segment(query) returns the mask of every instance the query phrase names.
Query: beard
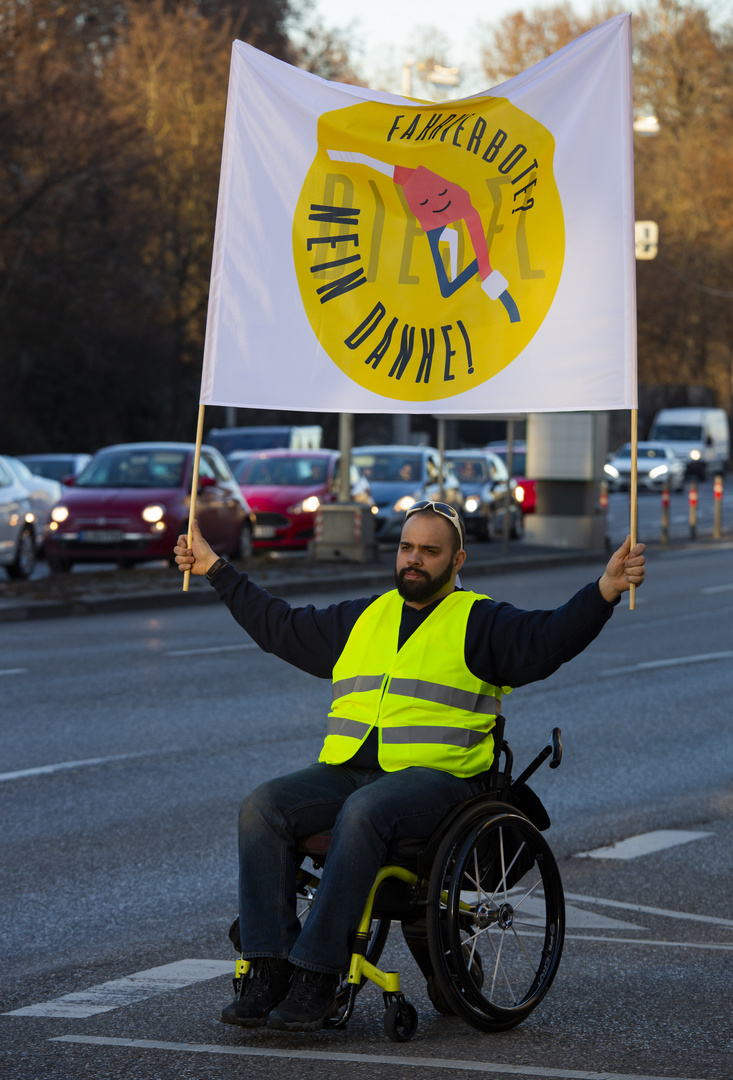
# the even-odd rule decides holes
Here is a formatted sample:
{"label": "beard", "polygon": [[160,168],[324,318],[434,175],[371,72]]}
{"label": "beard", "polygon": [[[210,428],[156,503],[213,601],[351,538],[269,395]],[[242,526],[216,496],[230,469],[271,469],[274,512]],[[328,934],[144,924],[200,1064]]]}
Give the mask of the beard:
{"label": "beard", "polygon": [[420,580],[404,580],[408,568],[404,567],[399,571],[395,568],[394,580],[397,591],[403,600],[415,602],[425,602],[440,591],[450,580],[452,573],[452,559],[450,559],[444,571],[432,576],[425,571],[414,568],[409,568],[412,573],[418,573],[422,576]]}

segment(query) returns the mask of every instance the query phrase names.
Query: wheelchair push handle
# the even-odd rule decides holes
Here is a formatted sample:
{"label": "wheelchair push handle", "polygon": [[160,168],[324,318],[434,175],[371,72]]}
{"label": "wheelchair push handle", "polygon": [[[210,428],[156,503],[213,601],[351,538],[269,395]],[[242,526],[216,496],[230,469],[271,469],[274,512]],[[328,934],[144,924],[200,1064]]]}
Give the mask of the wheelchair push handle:
{"label": "wheelchair push handle", "polygon": [[551,740],[548,749],[551,749],[552,755],[549,766],[553,770],[561,765],[562,754],[561,729],[556,727],[552,730]]}
{"label": "wheelchair push handle", "polygon": [[513,790],[519,789],[534,773],[547,758],[551,756],[550,767],[554,769],[560,765],[562,757],[561,729],[556,727],[552,730],[551,740],[511,785]]}

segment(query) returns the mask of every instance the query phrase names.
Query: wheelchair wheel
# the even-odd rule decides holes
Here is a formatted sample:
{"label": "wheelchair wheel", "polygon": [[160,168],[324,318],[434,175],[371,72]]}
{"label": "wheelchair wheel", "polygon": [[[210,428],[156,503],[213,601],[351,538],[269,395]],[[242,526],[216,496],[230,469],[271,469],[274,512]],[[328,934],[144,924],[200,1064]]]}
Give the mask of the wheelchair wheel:
{"label": "wheelchair wheel", "polygon": [[558,969],[564,938],[564,899],[560,875],[552,852],[539,831],[522,815],[509,811],[482,820],[459,819],[444,838],[435,860],[428,887],[427,931],[430,955],[442,996],[455,1013],[480,1030],[497,1031],[514,1027],[525,1019],[546,994]]}

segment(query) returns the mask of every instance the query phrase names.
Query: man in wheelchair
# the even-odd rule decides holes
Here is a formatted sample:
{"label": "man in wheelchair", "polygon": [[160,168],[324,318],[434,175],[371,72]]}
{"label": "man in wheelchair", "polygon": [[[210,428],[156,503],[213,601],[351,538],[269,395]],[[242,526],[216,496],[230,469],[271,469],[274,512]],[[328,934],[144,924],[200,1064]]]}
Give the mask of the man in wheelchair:
{"label": "man in wheelchair", "polygon": [[[268,1026],[280,1030],[317,1030],[333,1010],[340,974],[349,968],[350,943],[389,843],[401,837],[429,837],[453,807],[480,791],[495,754],[492,729],[501,709],[501,697],[513,688],[547,677],[589,645],[609,619],[622,593],[645,580],[643,545],[625,542],[611,557],[602,576],[554,611],[525,611],[457,587],[455,578],[466,560],[464,524],[450,504],[423,501],[407,512],[395,563],[395,589],[386,594],[337,603],[324,609],[293,607],[267,593],[213,552],[194,522],[191,549],[182,535],[174,550],[179,569],[207,577],[236,620],[261,648],[316,676],[333,680],[333,701],[319,762],[259,786],[243,800],[239,822],[241,955],[254,963],[240,995],[222,1011],[221,1021],[246,1027]],[[302,927],[296,915],[297,843],[306,837],[332,829],[331,845],[311,912]]]}

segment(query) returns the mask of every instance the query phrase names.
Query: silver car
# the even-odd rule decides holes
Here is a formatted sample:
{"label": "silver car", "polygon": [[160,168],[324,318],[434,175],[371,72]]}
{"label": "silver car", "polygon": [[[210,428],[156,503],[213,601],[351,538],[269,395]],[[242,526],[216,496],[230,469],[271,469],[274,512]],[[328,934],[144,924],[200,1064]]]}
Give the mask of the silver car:
{"label": "silver car", "polygon": [[375,523],[377,540],[381,541],[399,538],[404,520],[404,514],[415,502],[425,499],[446,501],[461,513],[463,506],[463,495],[459,481],[450,463],[444,462],[441,494],[440,459],[438,451],[432,447],[418,446],[381,445],[355,447],[352,451],[352,459],[369,481],[371,493],[378,510]]}
{"label": "silver car", "polygon": [[25,463],[16,457],[2,455],[0,459],[6,467],[27,490],[36,525],[36,549],[41,550],[43,543],[44,530],[51,520],[51,510],[61,498],[64,489],[61,483],[33,473]]}
{"label": "silver car", "polygon": [[3,565],[11,578],[24,579],[30,577],[36,567],[36,524],[27,489],[20,482],[0,458],[0,565]]}
{"label": "silver car", "polygon": [[[637,482],[639,490],[654,490],[661,491],[664,487],[678,492],[684,489],[685,467],[676,456],[671,446],[661,442],[647,441],[638,443],[637,454]],[[628,443],[621,447],[604,467],[604,476],[611,491],[629,490],[631,481],[632,444]]]}

